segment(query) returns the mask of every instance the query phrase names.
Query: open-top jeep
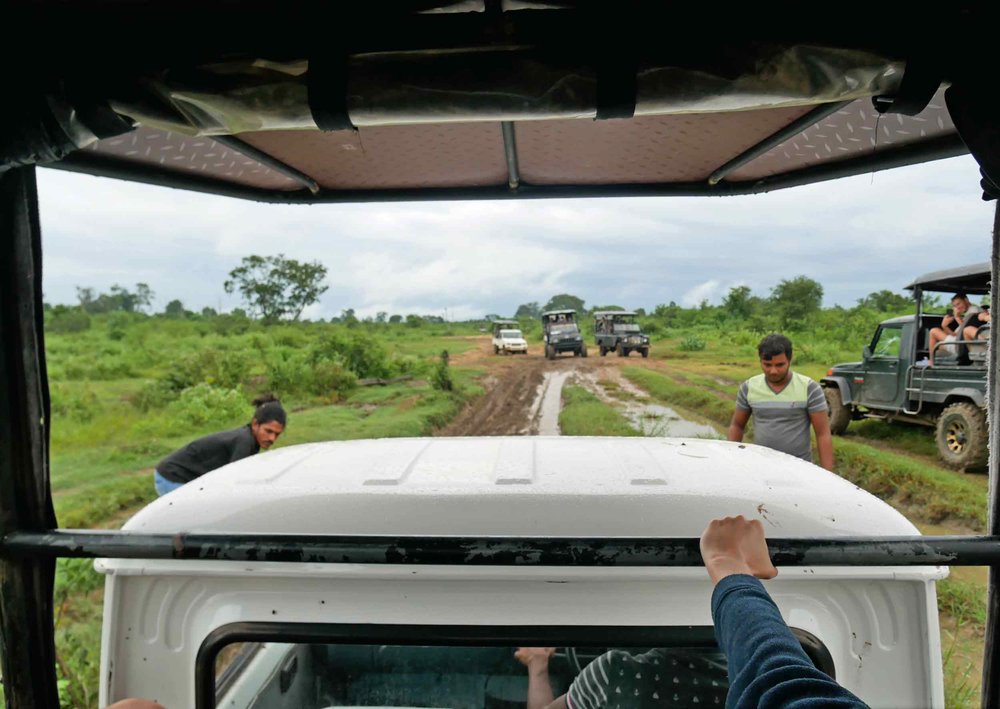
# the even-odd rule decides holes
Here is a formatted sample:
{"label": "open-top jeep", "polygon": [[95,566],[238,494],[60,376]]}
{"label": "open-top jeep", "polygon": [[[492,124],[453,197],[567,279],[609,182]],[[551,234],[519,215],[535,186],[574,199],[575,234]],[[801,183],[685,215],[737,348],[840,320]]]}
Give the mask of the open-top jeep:
{"label": "open-top jeep", "polygon": [[494,354],[527,354],[527,343],[520,329],[520,324],[515,320],[493,320],[492,325],[492,345]]}
{"label": "open-top jeep", "polygon": [[[53,594],[56,558],[96,557],[107,575],[100,683],[101,702],[146,695],[178,707],[376,704],[499,706],[512,672],[507,653],[515,643],[579,647],[712,645],[708,591],[696,536],[711,516],[740,513],[769,524],[769,550],[782,575],[768,585],[790,625],[814,635],[830,653],[815,660],[872,706],[944,706],[934,583],[940,564],[990,566],[990,599],[1000,598],[1000,445],[993,446],[988,537],[920,537],[901,516],[840,478],[777,452],[725,442],[642,438],[497,442],[432,439],[321,444],[280,450],[222,469],[155,502],[121,530],[61,529],[54,510],[50,470],[51,405],[44,339],[41,218],[36,165],[234,198],[297,205],[376,201],[750,195],[966,154],[976,157],[989,195],[1000,193],[995,64],[997,3],[939,3],[932,13],[909,13],[903,32],[898,8],[883,4],[847,8],[800,4],[793,12],[745,5],[467,0],[321,3],[289,1],[166,3],[143,0],[13,0],[0,10],[10,41],[0,44],[7,75],[0,141],[0,646],[5,701],[10,709],[58,707]],[[406,674],[434,677],[454,667],[466,694],[393,697],[353,692],[355,676],[366,686],[418,687]],[[1000,607],[990,602],[984,648],[983,705],[1000,708]],[[554,283],[577,265],[563,258],[545,261]],[[262,645],[223,655],[217,677],[215,659],[224,644]],[[464,657],[434,648],[488,648]],[[991,417],[1000,417],[996,386],[988,396]],[[987,370],[997,372],[996,333]],[[913,347],[926,327],[917,313]],[[486,673],[492,656],[507,667]],[[426,650],[422,662],[396,662]],[[798,194],[812,205],[820,191]]]}
{"label": "open-top jeep", "polygon": [[587,357],[587,348],[576,320],[576,312],[570,309],[546,311],[541,314],[541,320],[543,327],[543,340],[546,359],[553,359],[559,354],[565,352],[571,352],[576,356]]}
{"label": "open-top jeep", "polygon": [[649,354],[650,338],[642,333],[640,325],[636,321],[637,313],[630,311],[597,311],[593,313],[594,321],[595,341],[602,357],[612,351],[623,357],[627,356],[633,351],[638,351],[645,359]]}
{"label": "open-top jeep", "polygon": [[842,434],[852,420],[864,418],[905,421],[935,427],[938,453],[947,466],[963,470],[980,468],[986,464],[988,435],[986,410],[988,324],[980,326],[971,339],[966,338],[962,322],[954,340],[937,343],[932,353],[930,346],[930,331],[942,323],[943,315],[924,312],[923,293],[930,292],[951,294],[962,292],[972,295],[984,295],[990,291],[990,263],[979,264],[929,273],[914,280],[907,288],[913,291],[916,302],[916,314],[886,320],[879,325],[869,345],[865,346],[861,361],[834,365],[821,381],[829,406],[831,431]]}

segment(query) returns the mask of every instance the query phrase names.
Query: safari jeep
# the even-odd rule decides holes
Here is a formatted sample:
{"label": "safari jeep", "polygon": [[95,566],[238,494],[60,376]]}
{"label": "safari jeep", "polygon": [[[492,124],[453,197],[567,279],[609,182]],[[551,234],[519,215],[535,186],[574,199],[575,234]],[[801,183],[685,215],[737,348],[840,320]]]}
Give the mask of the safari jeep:
{"label": "safari jeep", "polygon": [[570,309],[546,311],[541,314],[541,319],[543,330],[543,340],[546,359],[553,359],[562,352],[572,352],[574,356],[587,357],[587,348],[576,320],[576,312]]}
{"label": "safari jeep", "polygon": [[615,352],[620,356],[626,357],[633,351],[638,351],[644,359],[648,357],[650,341],[649,337],[642,333],[640,326],[636,321],[636,313],[629,311],[597,311],[593,313],[594,319],[595,341],[602,357],[609,352]]}
{"label": "safari jeep", "polygon": [[[739,514],[762,520],[771,536],[792,537],[918,537],[917,529],[887,504],[817,466],[762,447],[703,439],[514,438],[392,439],[310,444],[283,448],[226,466],[155,501],[126,523],[124,532],[166,536],[176,548],[197,546],[202,535],[253,535],[261,546],[254,558],[240,558],[239,545],[204,547],[195,559],[100,559],[95,566],[106,575],[100,702],[131,696],[151,696],[168,707],[317,709],[331,706],[524,707],[527,672],[513,657],[518,645],[557,646],[553,687],[563,693],[583,666],[609,648],[665,648],[672,658],[673,686],[694,704],[723,705],[727,683],[725,659],[714,642],[710,613],[711,584],[704,569],[659,566],[680,553],[668,544],[671,537],[697,537],[711,517]],[[946,574],[944,567],[813,567],[784,568],[767,587],[813,662],[874,707],[941,707],[943,690],[935,582]],[[316,535],[344,535],[345,543],[291,552]]]}
{"label": "safari jeep", "polygon": [[924,313],[923,294],[927,292],[945,293],[947,298],[961,290],[974,297],[989,293],[990,263],[983,263],[927,274],[914,280],[907,288],[913,291],[916,301],[916,314],[887,320],[880,324],[863,352],[862,361],[835,365],[821,381],[829,407],[831,431],[836,434],[844,433],[851,420],[866,418],[903,421],[933,427],[939,456],[946,465],[959,470],[981,469],[986,465],[988,432],[985,407],[986,403],[988,325],[979,328],[975,338],[940,343],[933,354],[929,348],[929,331],[941,325],[943,314]]}
{"label": "safari jeep", "polygon": [[527,354],[527,343],[521,332],[519,323],[515,320],[494,320],[492,324],[492,344],[494,354]]}
{"label": "safari jeep", "polygon": [[[274,451],[215,472],[151,504],[121,530],[62,529],[55,514],[50,467],[51,406],[44,337],[43,264],[55,257],[43,235],[36,172],[45,167],[232,198],[323,209],[332,203],[620,197],[728,197],[817,185],[787,198],[815,204],[826,181],[972,153],[984,180],[969,180],[969,199],[1000,194],[995,59],[998,3],[945,3],[905,16],[889,4],[837,7],[800,3],[792,12],[755,5],[464,0],[433,2],[149,2],[14,0],[0,10],[8,38],[0,47],[8,71],[0,143],[0,650],[5,700],[10,709],[58,707],[53,590],[57,558],[97,558],[106,578],[100,702],[138,695],[159,699],[172,709],[261,706],[512,706],[523,703],[522,674],[509,655],[521,642],[559,646],[558,692],[587,661],[608,646],[663,647],[717,662],[709,625],[709,588],[695,539],[711,516],[740,513],[764,520],[780,575],[768,588],[817,663],[873,706],[942,707],[941,662],[934,585],[943,565],[990,565],[990,598],[1000,598],[1000,454],[993,448],[987,534],[923,539],[893,510],[832,474],[773,452],[727,442],[655,439],[441,439],[329,443]],[[984,648],[982,706],[1000,706],[1000,611],[990,603]],[[635,237],[624,218],[621,233],[593,244],[592,278],[628,287],[628,270],[605,255]],[[477,229],[467,240],[510,271],[504,240],[532,238],[527,224],[520,234]],[[585,203],[553,208],[551,226],[571,240],[588,216]],[[536,250],[546,288],[583,265]],[[718,259],[722,240],[707,238],[703,255]],[[998,370],[997,335],[992,332],[988,371]],[[989,416],[1000,418],[1000,395],[990,388]],[[940,403],[925,395],[895,411]],[[138,228],[155,217],[134,203]],[[852,416],[876,408],[845,399]],[[911,394],[914,371],[894,385]],[[917,311],[914,348],[926,326]]]}

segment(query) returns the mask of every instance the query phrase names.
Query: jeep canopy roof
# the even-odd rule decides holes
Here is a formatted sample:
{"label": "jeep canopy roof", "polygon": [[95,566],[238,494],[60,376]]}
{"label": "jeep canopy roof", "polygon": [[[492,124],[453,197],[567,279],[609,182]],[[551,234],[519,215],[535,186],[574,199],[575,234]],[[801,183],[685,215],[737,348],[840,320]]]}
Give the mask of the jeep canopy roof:
{"label": "jeep canopy roof", "polygon": [[763,506],[768,522],[783,536],[890,536],[919,534],[916,528],[892,507],[835,474],[766,447],[703,439],[592,437],[466,437],[343,441],[288,446],[227,465],[149,504],[123,527],[130,532],[214,532],[272,534],[590,536],[698,536],[709,517],[740,513],[755,519]]}
{"label": "jeep canopy roof", "polygon": [[967,150],[955,126],[983,164],[987,163],[992,106],[981,100],[993,87],[991,49],[996,10],[985,4],[944,5],[925,17],[908,17],[906,32],[887,32],[900,22],[895,8],[875,7],[856,17],[798,4],[793,11],[730,6],[721,19],[716,7],[652,3],[492,0],[325,3],[300,1],[202,2],[13,0],[5,6],[5,26],[12,35],[40,38],[34,44],[7,42],[0,54],[12,77],[4,91],[8,112],[0,126],[0,166],[43,163],[69,170],[267,201],[281,202],[612,195],[716,195],[753,193],[962,154]]}
{"label": "jeep canopy roof", "polygon": [[614,316],[631,317],[635,317],[638,313],[631,311],[595,311],[592,317],[599,318],[605,318]]}
{"label": "jeep canopy roof", "polygon": [[991,266],[989,262],[984,262],[966,266],[932,272],[919,277],[905,287],[909,290],[919,288],[924,291],[957,293],[963,291],[969,294],[986,294],[990,292]]}
{"label": "jeep canopy roof", "polygon": [[506,326],[510,325],[511,326],[519,327],[520,323],[516,320],[499,319],[491,321],[491,323],[494,328]]}
{"label": "jeep canopy roof", "polygon": [[575,316],[577,311],[570,309],[564,309],[562,310],[556,310],[546,311],[541,314],[541,318],[546,318],[550,316],[569,315]]}

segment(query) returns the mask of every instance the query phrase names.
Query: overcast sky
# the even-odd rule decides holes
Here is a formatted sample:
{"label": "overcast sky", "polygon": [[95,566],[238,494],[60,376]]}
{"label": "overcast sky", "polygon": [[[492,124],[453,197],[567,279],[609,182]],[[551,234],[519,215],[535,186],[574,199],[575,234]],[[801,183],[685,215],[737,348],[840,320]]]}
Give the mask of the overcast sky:
{"label": "overcast sky", "polygon": [[300,260],[318,260],[328,268],[328,292],[302,316],[328,318],[351,306],[362,317],[376,312],[438,314],[454,319],[478,318],[490,312],[509,316],[521,302],[546,302],[554,293],[569,292],[593,304],[651,308],[660,303],[718,303],[731,287],[744,284],[763,297],[781,280],[804,274],[823,284],[825,305],[851,305],[867,293],[884,288],[898,291],[914,277],[928,271],[989,260],[993,205],[981,201],[976,163],[969,156],[750,197],[596,199],[297,206],[269,205],[43,169],[38,172],[44,245],[44,291],[48,303],[76,303],[76,285],[106,291],[114,284],[148,283],[155,293],[154,310],[161,311],[168,301],[179,298],[189,310],[240,308],[239,296],[223,292],[225,277],[246,255],[283,255]]}

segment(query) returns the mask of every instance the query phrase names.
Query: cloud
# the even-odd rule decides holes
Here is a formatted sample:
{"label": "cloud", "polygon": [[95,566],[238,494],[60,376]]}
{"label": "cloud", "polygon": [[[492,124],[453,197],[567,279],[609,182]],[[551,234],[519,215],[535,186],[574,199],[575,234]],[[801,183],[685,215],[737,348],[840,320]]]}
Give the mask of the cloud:
{"label": "cloud", "polygon": [[190,309],[238,307],[239,297],[223,293],[225,277],[247,254],[278,255],[327,265],[329,291],[308,311],[311,317],[331,317],[350,307],[363,316],[378,312],[447,314],[451,317],[477,317],[489,312],[512,314],[518,305],[567,291],[592,303],[651,308],[671,300],[696,306],[704,297],[717,303],[733,285],[745,284],[762,296],[781,280],[805,274],[823,284],[826,304],[851,304],[869,292],[885,288],[898,291],[918,273],[989,259],[993,207],[979,200],[978,170],[972,158],[964,157],[754,196],[726,198],[655,198],[389,203],[301,206],[268,205],[43,169],[38,171],[43,231],[45,294],[49,302],[75,302],[75,286],[90,286],[104,292],[114,284],[148,283],[156,293],[156,310],[176,297]]}

